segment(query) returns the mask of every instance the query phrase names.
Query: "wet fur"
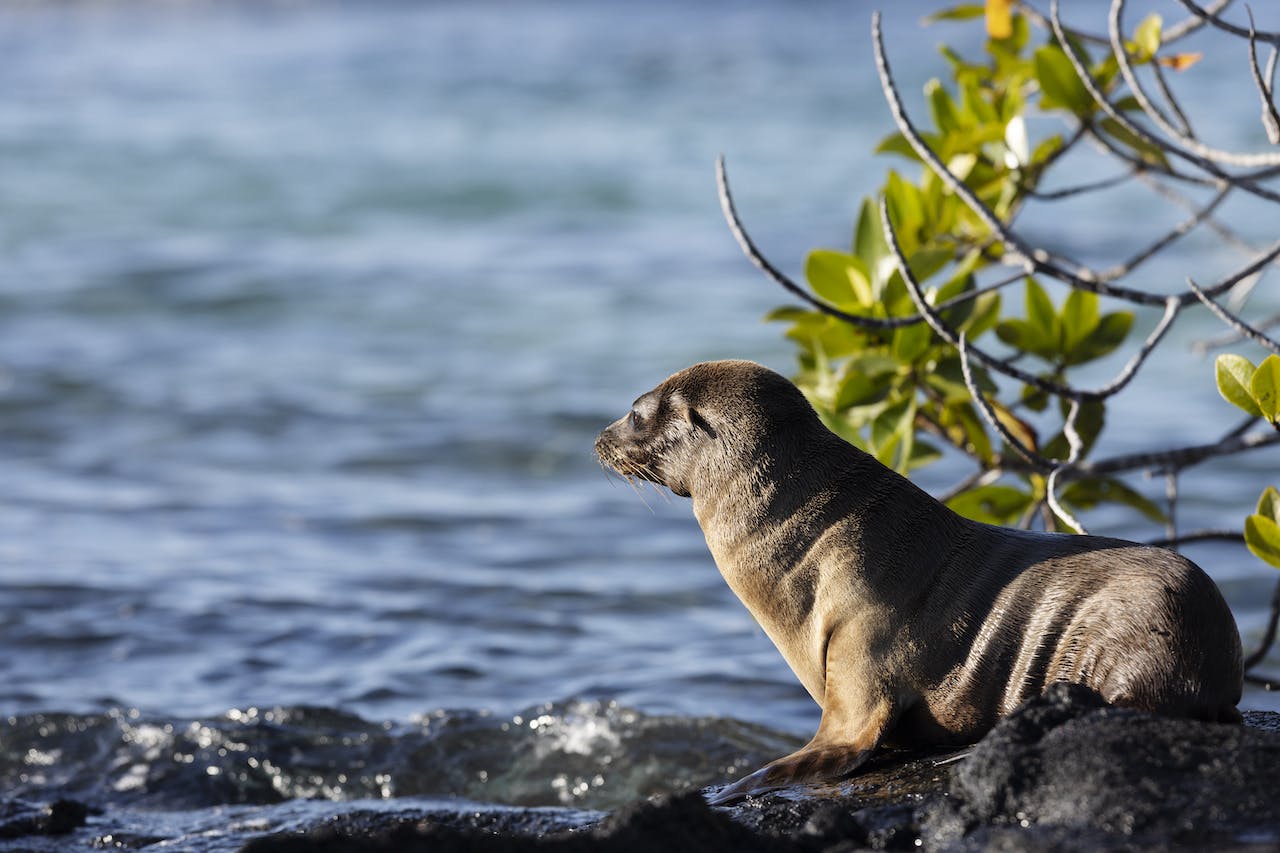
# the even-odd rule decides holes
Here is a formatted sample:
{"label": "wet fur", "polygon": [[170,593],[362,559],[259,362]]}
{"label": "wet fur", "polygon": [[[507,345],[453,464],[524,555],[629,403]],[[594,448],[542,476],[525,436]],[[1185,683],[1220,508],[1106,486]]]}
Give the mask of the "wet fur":
{"label": "wet fur", "polygon": [[595,448],[602,462],[625,476],[654,482],[693,499],[694,512],[725,580],[759,622],[824,713],[811,744],[724,789],[718,803],[792,783],[830,780],[851,772],[881,743],[913,746],[974,740],[1019,704],[1058,680],[1085,684],[1113,704],[1214,721],[1237,721],[1242,678],[1240,641],[1233,618],[1213,581],[1192,563],[1174,552],[1115,539],[1009,530],[969,521],[826,429],[798,389],[783,377],[751,362],[702,363],[677,373],[635,402],[632,412],[602,431]]}

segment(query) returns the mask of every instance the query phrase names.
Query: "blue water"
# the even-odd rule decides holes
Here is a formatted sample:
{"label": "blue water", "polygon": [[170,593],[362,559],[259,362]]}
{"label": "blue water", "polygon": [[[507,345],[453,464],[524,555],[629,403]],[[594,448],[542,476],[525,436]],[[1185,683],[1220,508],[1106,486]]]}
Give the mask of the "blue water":
{"label": "blue water", "polygon": [[[169,809],[150,831],[195,834],[218,820],[199,809],[300,797],[462,796],[481,801],[607,807],[678,781],[703,785],[766,758],[813,731],[818,711],[715,571],[686,502],[609,480],[590,453],[594,434],[663,376],[699,359],[746,356],[790,372],[794,357],[779,328],[759,319],[786,298],[744,261],[719,217],[711,165],[726,154],[742,212],[771,257],[797,271],[809,247],[847,245],[858,203],[893,162],[868,153],[891,126],[871,68],[867,3],[538,3],[20,4],[0,8],[0,701],[0,783],[10,794]],[[1103,453],[1213,440],[1237,421],[1213,389],[1211,361],[1187,350],[1218,330],[1201,312],[1181,320],[1164,354],[1117,404]],[[1139,191],[1027,214],[1026,233],[1106,266],[1181,217]],[[1181,514],[1186,527],[1235,527],[1279,469],[1273,449],[1217,462],[1186,477]],[[1209,56],[1183,84],[1222,147],[1262,147],[1255,97],[1238,54]],[[1259,640],[1275,574],[1234,545],[1189,550],[1223,584],[1250,647]],[[914,29],[928,3],[893,3],[886,33],[910,103],[943,65],[931,45],[945,38],[973,47],[967,29]],[[1207,283],[1239,261],[1210,238],[1192,238],[1152,266],[1142,286],[1172,290],[1189,272]],[[1225,216],[1259,246],[1277,238],[1275,221],[1240,203]],[[1088,517],[1094,529],[1142,539],[1161,535],[1133,514]],[[954,459],[921,473],[924,486],[941,492],[967,471]],[[1280,305],[1267,278],[1247,309],[1260,317]],[[236,844],[247,831],[188,844],[198,850]],[[1250,691],[1245,706],[1280,708],[1272,695]],[[1163,483],[1134,480],[1155,496]]]}

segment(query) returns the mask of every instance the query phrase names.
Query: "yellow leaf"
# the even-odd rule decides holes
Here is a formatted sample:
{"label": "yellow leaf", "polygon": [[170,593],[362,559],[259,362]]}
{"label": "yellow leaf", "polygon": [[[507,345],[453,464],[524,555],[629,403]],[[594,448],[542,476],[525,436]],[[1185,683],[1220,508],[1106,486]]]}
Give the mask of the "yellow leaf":
{"label": "yellow leaf", "polygon": [[985,0],[985,18],[988,35],[992,39],[1008,39],[1013,33],[1011,6],[1011,0]]}
{"label": "yellow leaf", "polygon": [[1160,56],[1156,58],[1159,64],[1177,71],[1185,70],[1200,61],[1203,57],[1203,52],[1194,52]]}

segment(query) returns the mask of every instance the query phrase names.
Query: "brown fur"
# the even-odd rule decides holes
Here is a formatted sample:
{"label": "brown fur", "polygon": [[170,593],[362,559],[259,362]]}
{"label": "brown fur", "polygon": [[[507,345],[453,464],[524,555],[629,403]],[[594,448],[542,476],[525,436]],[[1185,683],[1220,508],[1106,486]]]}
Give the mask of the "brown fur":
{"label": "brown fur", "polygon": [[973,741],[1018,705],[1058,680],[1085,684],[1111,703],[1204,720],[1237,721],[1242,682],[1240,641],[1233,618],[1212,580],[1190,561],[1170,551],[1114,539],[1019,531],[968,521],[825,428],[798,389],[783,377],[749,361],[701,363],[676,374],[637,400],[631,413],[603,430],[595,445],[601,461],[626,476],[650,480],[689,498],[723,578],[753,614],[824,713],[810,744],[724,789],[718,803],[792,783],[830,780],[854,771],[880,743],[912,745]]}

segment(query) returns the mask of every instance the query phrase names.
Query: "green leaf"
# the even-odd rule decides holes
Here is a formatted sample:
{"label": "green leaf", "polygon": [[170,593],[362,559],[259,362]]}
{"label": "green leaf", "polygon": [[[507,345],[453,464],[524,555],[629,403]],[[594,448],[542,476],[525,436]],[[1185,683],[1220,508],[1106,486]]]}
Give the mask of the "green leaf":
{"label": "green leaf", "polygon": [[1254,514],[1246,518],[1244,528],[1245,542],[1251,552],[1260,559],[1275,567],[1280,568],[1280,525],[1274,520],[1261,515]]}
{"label": "green leaf", "polygon": [[949,92],[942,85],[935,77],[926,83],[924,91],[928,101],[934,124],[938,131],[947,135],[963,126],[959,118]]}
{"label": "green leaf", "polygon": [[942,458],[942,452],[931,444],[921,441],[916,441],[913,445],[910,457],[907,463],[908,470],[913,470],[927,465]]}
{"label": "green leaf", "polygon": [[827,249],[817,249],[810,252],[805,263],[805,275],[814,292],[823,299],[837,306],[856,305],[870,307],[873,302],[871,286],[862,260],[849,254]]}
{"label": "green leaf", "polygon": [[959,331],[965,331],[969,340],[975,340],[987,331],[994,327],[999,317],[1001,300],[1000,293],[987,293],[974,300],[974,309],[972,315],[959,327]]}
{"label": "green leaf", "polygon": [[886,264],[882,263],[890,254],[883,231],[877,206],[869,196],[863,200],[856,226],[854,238],[854,253],[865,265],[874,291],[883,285],[883,281],[887,276]]}
{"label": "green leaf", "polygon": [[1137,157],[1147,163],[1167,169],[1168,165],[1167,157],[1160,148],[1134,133],[1109,116],[1101,119],[1100,126],[1118,142],[1130,148]]}
{"label": "green leaf", "polygon": [[1055,134],[1038,143],[1032,153],[1031,158],[1031,164],[1036,165],[1041,164],[1051,156],[1055,155],[1064,146],[1064,140],[1060,134]]}
{"label": "green leaf", "polygon": [[883,359],[890,364],[889,370],[867,370],[863,367],[868,361],[855,358],[845,368],[845,372],[834,400],[834,408],[838,411],[852,407],[865,405],[882,400],[890,388],[892,375],[896,367],[896,362],[891,359]]}
{"label": "green leaf", "polygon": [[1010,486],[994,484],[972,489],[954,497],[947,501],[947,506],[957,513],[974,520],[994,524],[1005,524],[1020,517],[1034,500],[1032,495]]}
{"label": "green leaf", "polygon": [[1156,522],[1163,522],[1167,520],[1166,515],[1157,504],[1134,490],[1119,480],[1112,478],[1092,478],[1073,482],[1062,489],[1059,496],[1065,502],[1080,509],[1090,509],[1102,503],[1119,503],[1136,509],[1149,519]]}
{"label": "green leaf", "polygon": [[1034,51],[1033,64],[1035,76],[1041,86],[1041,109],[1063,108],[1079,116],[1084,116],[1093,112],[1095,107],[1093,99],[1078,77],[1069,59],[1059,45],[1046,45]]}
{"label": "green leaf", "polygon": [[1029,276],[1026,280],[1026,311],[1027,319],[1036,329],[1041,337],[1055,350],[1061,337],[1060,330],[1061,324],[1052,302],[1043,287]]}
{"label": "green leaf", "polygon": [[986,422],[977,413],[972,403],[966,403],[950,406],[941,413],[940,422],[947,431],[950,439],[985,467],[989,467],[995,463],[994,452],[987,430]]}
{"label": "green leaf", "polygon": [[928,350],[932,335],[932,331],[926,323],[922,322],[906,326],[900,327],[894,330],[891,348],[892,355],[902,363],[910,364],[916,361],[922,354]]}
{"label": "green leaf", "polygon": [[1061,315],[1061,351],[1069,356],[1093,333],[1100,323],[1097,295],[1091,292],[1073,288],[1064,302]]}
{"label": "green leaf", "polygon": [[914,424],[916,409],[915,397],[912,395],[884,410],[872,423],[871,442],[876,457],[881,463],[893,468],[901,473],[905,473],[906,463],[910,458],[914,441]]}
{"label": "green leaf", "polygon": [[1270,518],[1280,524],[1280,494],[1275,487],[1268,486],[1264,491],[1260,497],[1255,513]]}
{"label": "green leaf", "polygon": [[889,170],[884,190],[891,218],[899,235],[903,250],[909,256],[917,250],[919,231],[928,224],[920,191],[915,185],[901,178],[895,170]]}
{"label": "green leaf", "polygon": [[[891,153],[899,155],[919,162],[919,156],[906,138],[902,133],[898,132],[885,137],[874,149],[874,153],[879,154]],[[922,134],[932,149],[937,150],[936,146],[937,140],[935,134],[933,139],[930,139],[931,134]]]}
{"label": "green leaf", "polygon": [[923,282],[930,278],[954,259],[954,251],[950,249],[922,249],[909,255],[908,260],[908,266],[917,283]]}
{"label": "green leaf", "polygon": [[1161,42],[1162,18],[1158,13],[1151,13],[1141,22],[1135,31],[1134,42],[1139,52],[1138,58],[1141,62],[1149,60],[1158,52]]}
{"label": "green leaf", "polygon": [[1263,417],[1271,423],[1275,423],[1280,412],[1280,356],[1272,353],[1259,365],[1250,378],[1249,390]]}
{"label": "green leaf", "polygon": [[1055,351],[1054,341],[1043,334],[1036,326],[1025,320],[1014,318],[1000,321],[996,326],[996,335],[1004,343],[1016,349],[1036,355],[1049,360]]}
{"label": "green leaf", "polygon": [[1068,366],[1081,364],[1105,356],[1114,350],[1127,338],[1134,321],[1134,313],[1125,311],[1104,314],[1092,333],[1083,341],[1078,344],[1069,355],[1066,362]]}
{"label": "green leaf", "polygon": [[984,4],[962,4],[930,14],[921,20],[926,25],[945,20],[965,20],[984,16]]}
{"label": "green leaf", "polygon": [[811,311],[792,305],[786,305],[773,309],[766,314],[764,318],[764,322],[794,322],[804,318],[812,317],[816,312]]}
{"label": "green leaf", "polygon": [[1255,367],[1247,358],[1233,354],[1224,354],[1217,357],[1215,364],[1217,387],[1224,399],[1253,416],[1261,416],[1261,411],[1249,389],[1250,383]]}

